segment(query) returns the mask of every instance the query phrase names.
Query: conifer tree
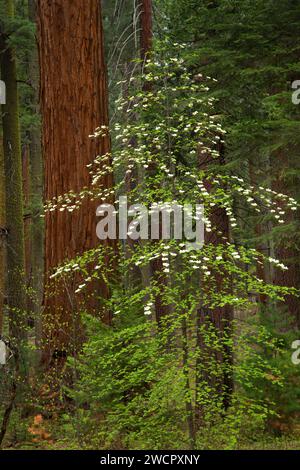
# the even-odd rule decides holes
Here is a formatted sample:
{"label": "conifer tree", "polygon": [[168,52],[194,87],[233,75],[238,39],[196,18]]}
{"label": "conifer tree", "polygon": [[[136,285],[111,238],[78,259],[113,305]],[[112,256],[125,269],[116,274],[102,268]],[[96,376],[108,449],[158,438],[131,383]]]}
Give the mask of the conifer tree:
{"label": "conifer tree", "polygon": [[[22,167],[19,118],[19,105],[15,51],[10,45],[9,40],[9,36],[3,31],[0,36],[1,42],[1,76],[6,85],[6,104],[2,106],[2,114],[4,157],[6,204],[7,252],[7,300],[9,309],[10,321],[10,332],[13,340],[19,342],[24,333],[25,320],[24,316],[25,306],[25,292],[24,271],[25,263],[24,240],[23,205],[22,176]],[[7,18],[11,20],[14,18],[15,6],[13,0],[5,0],[5,13]]]}

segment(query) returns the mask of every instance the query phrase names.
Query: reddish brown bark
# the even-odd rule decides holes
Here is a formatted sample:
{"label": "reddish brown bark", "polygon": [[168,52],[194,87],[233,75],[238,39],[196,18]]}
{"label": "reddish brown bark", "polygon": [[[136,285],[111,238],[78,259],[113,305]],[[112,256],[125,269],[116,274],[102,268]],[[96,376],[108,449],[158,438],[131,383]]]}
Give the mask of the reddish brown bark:
{"label": "reddish brown bark", "polygon": [[[275,270],[274,275],[273,284],[288,287],[300,288],[300,255],[299,250],[297,242],[290,232],[285,232],[282,237],[279,243],[275,244],[275,256],[289,268],[288,271]],[[288,162],[289,149],[285,149],[285,151],[277,152],[272,156],[272,163],[274,179],[272,185],[272,189],[277,192],[287,194],[293,197],[293,193],[287,190],[293,186],[286,180],[285,175],[287,169],[293,166],[293,162]],[[286,297],[284,303],[278,303],[279,308],[285,310],[294,320],[296,325],[300,328],[300,305],[298,297],[290,295]],[[299,223],[299,211],[288,216],[287,223]]]}
{"label": "reddish brown bark", "polygon": [[[231,324],[234,314],[232,306],[228,305],[223,307],[217,307],[213,309],[204,308],[200,308],[198,312],[197,324],[198,346],[205,352],[206,348],[205,341],[199,331],[201,325],[207,322],[211,323],[222,338],[225,329],[230,335]],[[225,210],[215,205],[214,211],[211,214],[210,219],[212,226],[215,230],[205,234],[205,242],[217,246],[223,244],[230,240],[230,231],[229,220]],[[225,367],[223,377],[212,378],[211,376],[205,379],[212,383],[212,386],[218,388],[222,394],[224,409],[229,408],[233,386],[233,378],[229,368]],[[212,276],[215,280],[213,286],[209,284],[210,280],[201,279],[201,287],[204,291],[214,289],[218,291],[227,291],[229,286],[224,284],[228,282],[227,275],[216,272],[212,272]],[[223,351],[219,352],[212,350],[206,351],[208,355],[215,355],[218,362],[229,365],[233,362],[232,352],[229,347],[224,346]],[[199,161],[199,168],[203,170],[207,168],[210,164],[217,162],[209,155],[201,154]],[[225,164],[224,150],[224,146],[220,144],[219,149],[220,156],[219,163],[221,165]],[[196,415],[197,425],[199,425],[201,420],[201,410],[196,407]],[[211,192],[211,186],[206,180],[205,184],[207,191]]]}
{"label": "reddish brown bark", "polygon": [[[258,278],[263,280],[265,283],[268,282],[268,277],[266,267],[264,264],[257,263],[256,270]],[[249,173],[250,181],[253,186],[257,186],[257,178],[255,170],[255,165],[249,160]],[[254,229],[256,238],[260,239],[266,230],[266,224],[260,223],[256,224]],[[268,253],[269,247],[267,244],[260,241],[256,243],[256,248],[258,252],[266,254]],[[267,306],[268,298],[266,294],[259,293],[255,296],[258,302],[260,302],[261,306],[264,308]]]}
{"label": "reddish brown bark", "polygon": [[[90,182],[87,166],[97,154],[104,154],[110,150],[110,142],[107,137],[99,141],[88,139],[97,126],[108,125],[107,81],[103,45],[103,34],[101,16],[101,2],[93,0],[75,0],[71,2],[63,0],[38,0],[39,46],[41,74],[41,103],[43,119],[43,148],[45,163],[45,199],[49,200],[71,190],[78,192]],[[66,259],[70,259],[97,245],[95,208],[99,202],[85,201],[79,210],[72,212],[53,212],[46,215],[45,270],[46,281],[54,268]],[[74,323],[70,314],[74,308],[69,295],[74,286],[67,285],[65,289],[56,295],[45,295],[44,327],[51,326],[51,331],[46,328],[48,349],[55,350],[66,350],[70,341],[70,335],[74,336]],[[107,177],[105,181],[106,187],[112,187],[112,177]],[[102,296],[108,296],[108,288],[102,285]]]}
{"label": "reddish brown bark", "polygon": [[142,0],[141,5],[141,14],[140,18],[141,28],[141,45],[140,43],[141,51],[141,56],[142,60],[146,60],[145,59],[152,48],[153,38],[153,25],[152,4],[152,0]]}

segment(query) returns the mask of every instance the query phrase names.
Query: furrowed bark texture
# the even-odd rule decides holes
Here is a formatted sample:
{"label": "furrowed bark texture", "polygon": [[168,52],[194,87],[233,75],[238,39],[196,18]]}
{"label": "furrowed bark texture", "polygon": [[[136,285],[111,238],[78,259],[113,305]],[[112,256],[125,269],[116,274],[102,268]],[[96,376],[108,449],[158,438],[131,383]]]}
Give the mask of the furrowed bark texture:
{"label": "furrowed bark texture", "polygon": [[[110,150],[110,142],[108,138],[97,141],[88,138],[98,126],[108,125],[107,83],[103,47],[103,37],[100,2],[93,0],[73,0],[72,2],[63,0],[38,0],[39,45],[41,76],[41,102],[43,121],[43,148],[45,163],[45,199],[49,200],[71,190],[78,191],[89,185],[90,179],[86,166],[99,154],[104,154]],[[85,201],[79,210],[72,212],[52,212],[46,215],[45,270],[46,283],[54,267],[66,260],[97,246],[95,210],[97,205],[96,201]],[[70,337],[74,332],[71,311],[74,306],[70,298],[73,286],[68,285],[57,295],[46,295],[44,301],[44,325],[48,347],[51,351],[68,349]],[[106,187],[112,187],[112,178],[108,177],[104,182]],[[102,286],[101,296],[107,296],[107,286]]]}

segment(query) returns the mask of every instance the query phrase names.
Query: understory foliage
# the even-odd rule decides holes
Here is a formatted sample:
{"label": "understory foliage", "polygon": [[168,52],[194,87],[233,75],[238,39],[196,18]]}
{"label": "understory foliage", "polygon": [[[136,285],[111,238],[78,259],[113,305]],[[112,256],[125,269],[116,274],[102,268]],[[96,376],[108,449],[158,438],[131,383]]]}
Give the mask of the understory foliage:
{"label": "understory foliage", "polygon": [[[202,326],[201,331],[205,348],[201,350],[191,347],[185,362],[182,353],[183,341],[180,323],[186,319],[180,314],[170,327],[154,332],[151,324],[141,321],[133,328],[120,323],[112,329],[105,328],[99,321],[91,317],[87,318],[89,339],[78,361],[72,360],[69,365],[75,368],[80,377],[75,388],[69,391],[77,406],[77,415],[73,422],[80,445],[88,448],[183,449],[189,449],[191,444],[187,430],[191,411],[199,410],[198,429],[193,445],[197,448],[235,448],[245,440],[250,439],[253,429],[261,436],[266,420],[276,415],[274,402],[266,397],[263,391],[267,388],[275,397],[283,387],[284,376],[268,359],[262,359],[262,352],[267,350],[271,357],[280,353],[280,348],[264,328],[251,326],[243,335],[225,335],[220,342],[219,332],[208,324]],[[222,390],[218,383],[225,373],[233,374],[237,390],[232,394],[230,408],[224,413]],[[234,365],[218,361],[218,356],[229,346],[234,346],[240,356]],[[193,322],[189,320],[188,324],[192,335],[195,330]],[[196,388],[196,373],[198,377]],[[174,323],[178,324],[175,330]]]}
{"label": "understory foliage", "polygon": [[[222,117],[215,113],[215,100],[210,93],[210,84],[214,79],[204,76],[187,66],[180,53],[187,45],[158,45],[154,54],[143,66],[142,74],[132,78],[126,97],[121,96],[118,102],[119,121],[110,129],[104,127],[97,129],[91,138],[101,139],[109,133],[113,140],[113,153],[98,156],[90,167],[92,185],[78,194],[71,192],[47,203],[46,210],[75,211],[85,198],[91,197],[110,202],[116,194],[114,217],[116,223],[122,194],[126,194],[131,205],[128,237],[146,230],[144,214],[139,204],[143,204],[152,214],[162,203],[167,214],[171,214],[173,205],[188,205],[195,224],[202,220],[205,230],[205,243],[201,248],[190,245],[192,240],[178,239],[170,234],[169,239],[146,239],[120,243],[117,252],[102,245],[58,268],[52,278],[82,276],[76,288],[76,294],[83,294],[95,280],[108,283],[111,294],[109,299],[102,299],[102,305],[112,313],[112,324],[109,328],[99,319],[84,315],[87,331],[87,339],[81,355],[67,363],[78,380],[66,392],[76,404],[76,416],[72,425],[80,445],[92,448],[236,448],[243,438],[250,438],[252,427],[263,432],[269,421],[279,414],[279,400],[287,374],[289,359],[284,352],[284,339],[270,333],[269,329],[260,322],[254,295],[266,295],[273,304],[289,295],[297,293],[295,289],[266,283],[258,274],[258,265],[272,265],[273,269],[286,271],[286,266],[279,260],[266,256],[250,243],[242,243],[234,203],[241,199],[251,214],[266,213],[274,225],[284,225],[286,215],[298,208],[294,199],[263,186],[253,187],[220,163],[220,151],[226,132],[222,126]],[[214,224],[215,210],[220,210],[230,225],[230,237]],[[232,307],[240,319],[223,318],[216,320],[216,310]],[[115,188],[107,190],[103,185],[105,175],[112,172],[115,177]],[[252,321],[242,320],[244,311],[253,311]],[[212,159],[206,167],[199,165],[204,154]],[[203,214],[193,212],[197,204],[203,205]],[[210,235],[216,233],[218,242],[211,242]],[[65,415],[66,429],[70,427],[69,417]],[[114,227],[106,226],[108,233],[114,233]],[[163,313],[158,313],[158,303]]]}

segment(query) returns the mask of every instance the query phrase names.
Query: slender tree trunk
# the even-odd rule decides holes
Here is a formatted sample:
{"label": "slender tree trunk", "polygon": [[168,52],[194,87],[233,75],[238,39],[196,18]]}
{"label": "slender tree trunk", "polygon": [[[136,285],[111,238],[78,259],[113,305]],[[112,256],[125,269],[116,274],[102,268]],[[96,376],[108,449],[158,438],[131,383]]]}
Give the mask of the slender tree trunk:
{"label": "slender tree trunk", "polygon": [[5,187],[4,164],[3,141],[1,136],[0,143],[0,334],[1,336],[3,326],[4,314],[4,308],[5,286],[5,262],[6,240],[6,234],[5,211]]}
{"label": "slender tree trunk", "polygon": [[[44,224],[41,216],[43,212],[43,164],[41,142],[41,133],[40,124],[38,121],[29,131],[30,170],[31,190],[30,198],[31,214],[31,285],[33,289],[33,301],[31,307],[34,315],[36,344],[37,348],[40,349],[41,331],[41,311],[43,296],[44,255]],[[39,69],[38,50],[35,46],[29,55],[28,65],[30,82],[33,90],[33,96],[32,96],[34,111],[36,116],[40,116],[39,101]],[[28,0],[28,8],[29,18],[34,24],[36,21],[36,0]]]}
{"label": "slender tree trunk", "polygon": [[[257,264],[256,270],[258,277],[264,281],[264,282],[268,282],[267,275],[266,266],[262,264]],[[257,223],[254,228],[254,234],[259,240],[267,230],[266,224],[262,223]],[[254,164],[249,160],[249,175],[250,181],[253,186],[257,186],[257,178]],[[268,253],[268,245],[265,241],[264,243],[260,241],[256,243],[256,250],[267,255]],[[258,294],[257,299],[260,303],[263,308],[267,308],[268,299],[267,295],[263,294]],[[269,171],[271,170],[269,167]],[[266,164],[267,166],[267,161]]]}
{"label": "slender tree trunk", "polygon": [[[208,323],[212,324],[222,340],[224,333],[230,334],[230,330],[234,314],[232,306],[219,307],[214,309],[200,308],[197,314],[196,326],[197,330],[197,346],[209,357],[213,355],[217,362],[224,365],[223,377],[213,378],[206,374],[203,378],[222,394],[222,398],[224,411],[230,406],[233,387],[233,378],[230,370],[233,359],[232,352],[229,347],[224,346],[222,353],[216,352],[214,350],[208,351],[205,343],[205,339],[202,337],[201,330],[202,325]],[[221,244],[225,244],[230,238],[229,219],[224,209],[217,207],[210,218],[212,225],[218,229],[210,233],[205,234],[205,243],[209,243],[217,246]],[[212,162],[211,157],[202,153],[199,162],[199,166],[202,170],[208,167]],[[202,408],[196,402],[196,410],[195,417],[197,426],[201,425]],[[214,273],[216,281],[217,290],[221,289],[224,284],[224,280],[220,274]],[[220,145],[220,159],[219,161],[220,165],[224,164],[224,148]],[[196,387],[199,388],[199,381],[201,378],[197,373]],[[210,184],[206,183],[205,185],[208,192],[210,191]],[[205,281],[201,279],[204,284],[200,287],[205,290]]]}
{"label": "slender tree trunk", "polygon": [[153,38],[153,21],[152,4],[152,0],[141,0],[141,14],[140,18],[141,28],[141,33],[140,37],[141,45],[140,44],[141,50],[141,54],[142,60],[145,60],[152,48]]}
{"label": "slender tree trunk", "polygon": [[30,203],[30,177],[29,154],[29,146],[25,144],[22,150],[22,168],[23,184],[24,206],[24,230],[25,252],[25,280],[27,288],[26,299],[26,305],[28,313],[31,309],[31,305],[29,288],[31,284],[31,238],[30,234],[31,226]]}
{"label": "slender tree trunk", "polygon": [[[71,190],[78,191],[89,185],[90,178],[87,166],[96,156],[110,151],[110,141],[108,137],[99,141],[88,139],[97,126],[108,125],[108,99],[106,71],[104,60],[102,23],[101,18],[101,2],[93,0],[54,1],[38,0],[39,46],[41,74],[41,101],[43,121],[43,148],[45,163],[45,199],[49,200]],[[70,259],[97,245],[96,230],[96,202],[86,200],[79,210],[72,212],[52,212],[46,215],[45,270],[45,279],[47,284],[52,270],[66,259]],[[68,285],[56,295],[45,294],[43,321],[49,360],[56,350],[67,351],[74,324],[72,317],[72,302],[69,295],[73,287]],[[108,296],[108,288],[104,284],[101,289],[103,298]],[[106,187],[112,187],[112,177],[107,177],[104,182]],[[109,314],[106,314],[105,321],[110,322]]]}
{"label": "slender tree trunk", "polygon": [[182,338],[183,360],[183,367],[186,383],[186,395],[185,400],[187,428],[189,439],[189,444],[191,449],[194,449],[196,444],[196,434],[195,419],[192,399],[191,392],[192,388],[190,382],[189,357],[189,340],[187,322],[186,318],[182,318]]}
{"label": "slender tree trunk", "polygon": [[[3,137],[4,145],[4,156],[6,199],[6,223],[8,232],[7,239],[7,295],[10,318],[10,332],[12,339],[18,343],[22,337],[25,317],[25,283],[24,270],[25,264],[23,208],[22,173],[22,163],[20,137],[18,92],[17,87],[17,76],[15,54],[13,50],[9,47],[3,34],[1,36],[1,76],[6,84],[6,104],[2,106]],[[7,16],[12,19],[14,16],[14,2],[11,0],[6,0],[5,3]]]}
{"label": "slender tree trunk", "polygon": [[[152,50],[153,38],[153,21],[152,0],[142,0],[140,7],[140,26],[141,30],[140,37],[140,48],[141,58],[143,62],[148,58]],[[151,261],[151,267],[150,271],[152,276],[156,279],[159,285],[165,285],[168,281],[166,277],[163,273],[163,268],[162,261],[161,258]],[[169,310],[167,306],[163,305],[162,299],[160,295],[157,295],[155,299],[155,319],[160,324],[163,317],[167,314]],[[144,87],[144,91],[150,91],[151,85],[147,84]],[[154,165],[149,171],[155,171]]]}

